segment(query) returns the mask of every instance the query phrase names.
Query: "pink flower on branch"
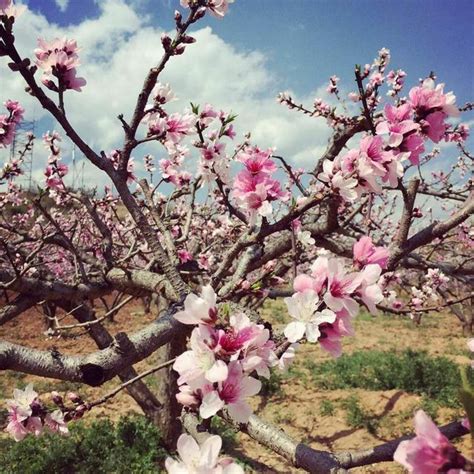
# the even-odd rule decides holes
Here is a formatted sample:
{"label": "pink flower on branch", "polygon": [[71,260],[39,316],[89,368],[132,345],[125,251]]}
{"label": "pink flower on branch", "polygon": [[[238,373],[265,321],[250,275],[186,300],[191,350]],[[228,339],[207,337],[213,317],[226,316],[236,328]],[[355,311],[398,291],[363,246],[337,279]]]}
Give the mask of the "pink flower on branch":
{"label": "pink flower on branch", "polygon": [[[35,49],[35,53],[37,60],[35,64],[45,72],[42,78],[43,85],[56,92],[61,92],[70,89],[80,92],[82,87],[87,84],[85,79],[76,77],[76,67],[80,64],[78,53],[79,49],[75,40],[69,40],[65,38],[61,39],[57,38],[49,42],[39,38],[38,43],[39,48]],[[52,80],[53,76],[57,78],[57,84]]]}
{"label": "pink flower on branch", "polygon": [[252,411],[246,400],[247,398],[257,394],[261,388],[261,381],[244,374],[241,364],[236,361],[230,363],[228,377],[225,381],[218,383],[216,388],[209,386],[205,387],[204,394],[199,410],[200,416],[205,419],[209,418],[222,409],[227,409],[231,417],[236,421],[240,423],[246,423],[251,415]]}
{"label": "pink flower on branch", "polygon": [[23,120],[24,109],[20,106],[19,102],[8,100],[4,104],[7,110],[8,115],[0,115],[0,148],[4,148],[12,143],[15,133],[16,126]]}
{"label": "pink flower on branch", "polygon": [[363,236],[355,243],[353,248],[354,258],[354,263],[360,268],[368,264],[377,264],[382,268],[386,268],[387,263],[389,256],[389,250],[384,247],[376,247],[372,242],[371,238],[367,236]]}
{"label": "pink flower on branch", "polygon": [[[223,18],[228,11],[229,5],[235,1],[233,0],[207,0],[205,7],[216,17],[219,18]],[[180,0],[180,3],[183,8],[188,8],[192,6],[197,3],[196,0]]]}
{"label": "pink flower on branch", "polygon": [[448,472],[452,474],[460,473],[465,466],[466,460],[440,431],[430,418],[426,414],[422,409],[416,412],[414,420],[416,437],[410,440],[403,441],[399,444],[394,454],[394,460],[402,465],[412,473],[435,474],[442,472]]}
{"label": "pink flower on branch", "polygon": [[175,313],[174,318],[184,324],[189,324],[193,325],[198,324],[208,324],[213,325],[217,319],[217,308],[216,306],[217,296],[211,286],[207,285],[202,288],[201,295],[200,297],[192,293],[187,296],[184,302],[184,310]]}

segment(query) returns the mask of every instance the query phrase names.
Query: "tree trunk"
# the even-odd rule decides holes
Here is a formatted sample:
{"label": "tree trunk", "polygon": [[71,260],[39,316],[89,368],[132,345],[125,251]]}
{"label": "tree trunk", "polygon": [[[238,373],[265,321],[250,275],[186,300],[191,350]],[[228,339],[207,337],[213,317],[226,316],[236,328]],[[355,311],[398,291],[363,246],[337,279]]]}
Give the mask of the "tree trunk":
{"label": "tree trunk", "polygon": [[[161,417],[162,405],[148,387],[143,380],[139,380],[126,388],[127,392],[137,403],[146,415],[156,426],[161,427]],[[114,340],[109,332],[105,329],[101,323],[97,323],[90,326],[88,331],[90,336],[95,342],[97,346],[101,349],[108,347]],[[78,307],[74,303],[70,305],[62,305],[63,309],[71,313],[76,320],[81,323],[92,321],[96,319],[94,311],[84,303],[84,304]],[[138,375],[132,366],[122,370],[118,375],[121,381],[125,382],[137,376]]]}
{"label": "tree trunk", "polygon": [[[174,449],[176,445],[177,439],[181,433],[182,429],[180,418],[182,407],[176,400],[176,395],[178,392],[178,387],[177,383],[178,375],[170,366],[156,375],[158,378],[158,399],[162,405],[160,425],[162,432],[164,443],[166,447]],[[157,364],[163,363],[176,357],[183,353],[186,349],[186,335],[181,335],[169,343],[157,350],[158,359]]]}

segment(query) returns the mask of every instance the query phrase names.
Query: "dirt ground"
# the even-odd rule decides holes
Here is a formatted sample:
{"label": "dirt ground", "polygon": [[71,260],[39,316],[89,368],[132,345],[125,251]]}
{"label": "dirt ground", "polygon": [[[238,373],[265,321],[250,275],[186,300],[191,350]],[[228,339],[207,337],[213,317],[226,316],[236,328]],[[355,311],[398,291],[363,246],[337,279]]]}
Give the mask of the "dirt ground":
{"label": "dirt ground", "polygon": [[[395,390],[388,391],[348,390],[320,390],[312,385],[305,362],[309,360],[316,363],[326,360],[330,357],[316,345],[300,346],[292,377],[283,379],[280,390],[269,396],[257,397],[252,401],[254,409],[259,416],[278,425],[293,438],[305,443],[316,449],[337,451],[365,449],[412,431],[412,415],[421,403],[421,397]],[[459,325],[453,316],[435,314],[424,317],[420,326],[416,326],[407,318],[382,316],[372,317],[365,315],[356,321],[356,336],[345,340],[343,352],[374,349],[386,351],[399,351],[405,349],[425,350],[432,355],[442,355],[462,364],[469,362],[465,348],[466,338],[462,336]],[[86,337],[70,337],[52,338],[46,336],[43,316],[36,310],[31,310],[0,328],[0,338],[40,349],[56,349],[65,354],[77,354],[95,349],[94,343]],[[63,392],[74,390],[91,402],[113,389],[118,384],[118,379],[111,380],[98,389],[71,383],[37,378],[7,371],[0,374],[0,400],[11,397],[13,388],[19,384],[34,382],[36,390],[40,393],[56,390]],[[280,457],[256,443],[244,434],[237,434],[237,447],[230,454],[244,460],[251,472],[274,473],[296,473],[305,471],[292,468]],[[116,317],[114,322],[108,322],[107,326],[111,333],[137,330],[153,319],[153,315],[145,315],[141,306],[134,305],[123,308]],[[342,402],[355,393],[359,397],[362,408],[377,419],[377,431],[351,427],[346,420],[346,411]],[[104,417],[116,419],[121,415],[140,411],[136,404],[125,392],[121,392],[111,403],[96,408],[86,416],[89,420]],[[284,323],[286,313],[280,304],[271,302],[267,305],[264,314],[276,326]],[[373,467],[353,469],[353,473],[400,473],[404,471],[393,463],[384,463]],[[438,423],[450,422],[461,414],[453,409],[440,409]],[[155,364],[154,356],[136,366],[138,372]],[[145,379],[150,386],[156,385],[156,374]],[[68,318],[62,324],[73,323]]]}

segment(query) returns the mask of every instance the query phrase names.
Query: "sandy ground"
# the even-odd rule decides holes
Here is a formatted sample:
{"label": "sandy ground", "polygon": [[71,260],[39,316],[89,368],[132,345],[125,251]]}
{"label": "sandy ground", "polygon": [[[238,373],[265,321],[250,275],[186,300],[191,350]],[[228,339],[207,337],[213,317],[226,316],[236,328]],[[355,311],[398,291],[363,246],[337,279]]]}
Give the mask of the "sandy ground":
{"label": "sandy ground", "polygon": [[[317,449],[338,451],[368,448],[411,431],[413,413],[420,405],[421,397],[395,390],[387,391],[345,390],[322,391],[313,386],[305,361],[318,362],[329,359],[328,355],[316,346],[302,346],[299,351],[293,376],[283,380],[280,391],[269,396],[252,399],[254,409],[259,416],[278,425],[291,436]],[[431,315],[424,318],[419,326],[404,318],[364,316],[356,321],[356,337],[347,339],[343,350],[348,353],[356,350],[373,349],[388,351],[407,349],[423,349],[434,355],[443,355],[458,363],[469,363],[465,348],[466,338],[462,336],[459,325],[452,315]],[[94,343],[86,337],[49,338],[44,335],[45,326],[42,315],[37,310],[32,310],[0,328],[0,338],[41,349],[57,348],[61,353],[75,354],[95,349]],[[7,372],[0,374],[0,398],[10,398],[15,385],[34,382],[36,390],[41,393],[56,390],[64,392],[73,389],[90,401],[108,392],[117,385],[118,378],[108,382],[98,389],[65,382],[60,382]],[[281,458],[242,434],[237,434],[238,447],[228,454],[240,457],[249,467],[250,472],[282,473],[295,473],[304,471],[292,468]],[[377,429],[371,433],[365,428],[354,429],[346,421],[346,410],[341,403],[354,393],[358,396],[362,407],[377,420]],[[152,319],[153,315],[145,315],[140,306],[128,306],[121,310],[113,323],[106,323],[112,334],[122,331],[139,329]],[[122,391],[111,403],[98,407],[88,414],[88,419],[107,417],[115,419],[124,414],[140,411],[132,399]],[[373,467],[354,469],[353,473],[398,473],[404,471],[392,463],[384,463]],[[272,303],[265,308],[265,315],[276,325],[284,323],[285,313],[280,304]],[[451,409],[440,409],[438,423],[448,422],[461,414]],[[154,356],[136,366],[138,371],[154,364]],[[146,378],[151,387],[156,384],[156,376]],[[62,323],[72,322],[66,319]]]}

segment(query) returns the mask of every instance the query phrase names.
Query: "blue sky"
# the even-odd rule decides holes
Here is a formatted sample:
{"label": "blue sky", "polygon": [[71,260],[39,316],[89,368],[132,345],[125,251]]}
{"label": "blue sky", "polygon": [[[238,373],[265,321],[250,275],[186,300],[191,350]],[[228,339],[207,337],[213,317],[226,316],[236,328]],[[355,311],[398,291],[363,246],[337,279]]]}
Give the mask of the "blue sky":
{"label": "blue sky", "polygon": [[[407,90],[434,70],[447,91],[454,90],[459,105],[474,99],[473,72],[474,9],[472,0],[330,0],[236,0],[222,21],[210,16],[192,27],[198,44],[189,46],[185,54],[172,60],[160,80],[171,84],[180,100],[171,105],[172,111],[182,111],[191,101],[202,104],[207,102],[239,115],[236,125],[239,136],[251,130],[254,143],[262,147],[273,146],[294,165],[310,168],[325,149],[330,131],[323,120],[305,117],[276,104],[277,92],[290,90],[309,106],[317,95],[329,100],[324,90],[332,73],[341,77],[341,89],[344,93],[355,89],[353,70],[355,63],[370,63],[382,47],[390,48],[392,57],[391,68],[403,68],[407,73]],[[179,0],[23,0],[30,8],[14,25],[20,53],[31,58],[38,37],[65,36],[79,40],[81,61],[77,74],[86,78],[88,83],[81,93],[69,92],[65,96],[69,118],[82,136],[94,149],[107,151],[122,146],[123,133],[117,118],[118,113],[130,114],[147,70],[161,57],[160,34],[174,28],[173,11],[179,7]],[[8,71],[5,59],[0,57],[0,103],[9,98],[21,101],[27,111],[27,117],[37,119],[37,136],[57,126],[24,91],[22,79]],[[35,150],[36,179],[43,180],[42,168],[46,159],[45,151],[39,143]],[[150,153],[162,159],[163,151],[148,145],[137,151],[136,161],[139,168],[143,154]],[[87,164],[85,178],[92,184],[103,184],[101,174]],[[451,148],[437,163],[442,167],[456,156]],[[71,147],[65,138],[63,142],[65,163],[71,160]],[[463,116],[472,126],[474,113]]]}
{"label": "blue sky", "polygon": [[[473,100],[474,96],[473,70],[474,66],[474,2],[470,0],[243,0],[236,0],[224,20],[218,21],[211,17],[204,20],[225,41],[243,50],[260,50],[267,58],[269,67],[276,75],[276,85],[283,89],[290,88],[301,94],[308,93],[334,73],[348,81],[352,81],[352,68],[355,62],[370,62],[382,46],[392,51],[392,66],[403,67],[412,79],[424,76],[434,70],[449,90],[453,89],[461,101]],[[100,0],[71,0],[63,13],[53,0],[28,0],[30,8],[41,12],[52,22],[62,25],[76,24],[99,15]],[[139,11],[151,17],[150,22],[165,28],[172,28],[172,12],[179,4],[178,0],[141,0],[137,2]]]}

